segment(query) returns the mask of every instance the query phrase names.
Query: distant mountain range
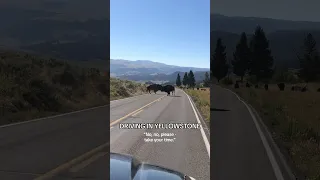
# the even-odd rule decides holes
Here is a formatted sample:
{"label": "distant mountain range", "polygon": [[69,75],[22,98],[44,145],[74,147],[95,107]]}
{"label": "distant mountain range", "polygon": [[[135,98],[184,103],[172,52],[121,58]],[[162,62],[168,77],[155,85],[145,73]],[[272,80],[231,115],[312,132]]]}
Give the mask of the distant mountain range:
{"label": "distant mountain range", "polygon": [[296,68],[299,66],[296,54],[301,52],[304,39],[307,33],[311,33],[320,45],[320,22],[308,22],[296,21],[278,20],[265,18],[245,17],[231,17],[225,16],[218,14],[211,14],[211,35],[210,39],[211,45],[211,53],[213,53],[216,46],[216,42],[218,38],[222,38],[223,43],[226,47],[227,55],[230,61],[232,58],[232,53],[234,52],[236,45],[240,39],[240,35],[242,32],[246,32],[249,39],[249,41],[254,31],[258,24],[263,28],[269,41],[270,48],[275,61],[275,66],[284,66],[292,68]]}
{"label": "distant mountain range", "polygon": [[238,34],[242,32],[252,33],[255,27],[258,25],[262,26],[266,33],[270,33],[278,31],[288,31],[286,30],[294,31],[298,30],[298,31],[320,30],[320,22],[297,21],[281,20],[268,18],[250,17],[240,17],[234,16],[232,17],[213,13],[210,17],[210,25],[211,31],[223,31]]}
{"label": "distant mountain range", "polygon": [[184,72],[189,72],[190,70],[195,71],[208,71],[209,69],[210,68],[205,68],[185,67],[177,66],[164,64],[164,63],[155,62],[148,60],[138,60],[134,61],[126,60],[120,60],[110,59],[110,73],[111,73],[116,76],[129,75],[145,75],[168,74],[179,71]]}
{"label": "distant mountain range", "polygon": [[134,61],[124,60],[120,60],[110,59],[110,70],[111,76],[120,78],[125,79],[137,81],[175,81],[179,72],[182,78],[185,72],[189,72],[191,69],[195,74],[196,81],[203,80],[205,71],[209,71],[209,68],[182,67],[179,66],[169,65],[163,63],[155,62],[148,60],[138,60]]}
{"label": "distant mountain range", "polygon": [[90,1],[82,0],[75,1],[61,0],[57,1],[51,0],[45,0],[41,1],[35,0],[29,0],[28,2],[21,0],[12,0],[10,1],[0,2],[0,18],[1,22],[0,31],[0,46],[4,46],[17,49],[30,51],[62,58],[87,61],[85,60],[100,59],[108,60],[110,45],[110,26],[108,2],[103,0],[94,0]]}
{"label": "distant mountain range", "polygon": [[[101,0],[94,0],[90,1],[82,0],[75,1],[61,0],[57,1],[51,0],[32,0],[26,1],[22,0],[0,1],[0,18],[1,22],[0,31],[0,46],[5,46],[14,49],[25,50],[59,58],[74,60],[87,65],[90,65],[107,70],[109,65],[110,33],[110,19],[108,9],[108,5],[107,1]],[[245,17],[230,17],[218,14],[211,14],[211,52],[214,50],[216,41],[218,37],[222,38],[223,42],[227,47],[228,57],[232,59],[232,54],[238,41],[241,32],[247,32],[249,36],[253,33],[255,28],[258,24],[262,26],[267,34],[269,40],[272,53],[275,58],[276,64],[283,64],[292,67],[297,67],[297,59],[294,51],[299,51],[302,44],[304,36],[309,32],[313,34],[316,40],[320,43],[320,22],[310,22],[279,20],[265,18]],[[191,69],[195,72],[204,72],[208,69],[173,66],[147,61],[141,61],[131,62],[123,60],[110,60],[112,76],[131,79],[148,79],[148,75],[154,79],[170,79],[169,77],[161,78],[176,72],[185,72]],[[88,11],[88,9],[94,9],[94,11]]]}

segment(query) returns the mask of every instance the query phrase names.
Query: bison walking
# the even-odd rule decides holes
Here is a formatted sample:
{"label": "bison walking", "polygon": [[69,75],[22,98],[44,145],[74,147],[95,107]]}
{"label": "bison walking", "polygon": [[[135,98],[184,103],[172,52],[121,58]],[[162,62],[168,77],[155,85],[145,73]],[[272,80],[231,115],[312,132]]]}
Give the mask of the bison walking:
{"label": "bison walking", "polygon": [[151,95],[151,91],[154,91],[155,95],[156,93],[156,92],[162,89],[162,86],[158,84],[151,84],[153,85],[149,85],[147,88],[147,90]]}
{"label": "bison walking", "polygon": [[172,95],[175,95],[175,87],[171,85],[165,85],[167,86],[163,86],[161,91],[168,93],[167,94],[168,97],[172,91]]}

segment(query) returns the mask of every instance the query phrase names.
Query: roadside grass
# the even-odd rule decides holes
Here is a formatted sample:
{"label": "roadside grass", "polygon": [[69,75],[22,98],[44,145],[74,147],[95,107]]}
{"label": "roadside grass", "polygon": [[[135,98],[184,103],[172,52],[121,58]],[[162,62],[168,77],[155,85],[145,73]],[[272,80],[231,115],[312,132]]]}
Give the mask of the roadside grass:
{"label": "roadside grass", "polygon": [[274,140],[275,140],[280,148],[285,151],[285,154],[289,155],[289,159],[296,169],[310,180],[320,180],[320,99],[320,92],[315,91],[320,87],[320,84],[314,83],[308,85],[309,91],[307,92],[299,92],[291,91],[291,86],[286,85],[285,91],[279,91],[279,90],[276,84],[270,84],[268,92],[262,88],[256,90],[254,87],[248,88],[241,85],[239,89],[234,89],[233,84],[227,87],[232,90],[242,97],[247,102],[253,106],[259,113],[265,123],[269,128],[273,135]]}
{"label": "roadside grass", "polygon": [[[209,126],[210,124],[210,88],[206,88],[205,87],[206,91],[198,90],[195,88],[194,90],[190,89],[186,89],[184,90],[194,101],[197,107],[208,124]],[[203,87],[202,89],[204,89]]]}
{"label": "roadside grass", "polygon": [[122,80],[114,78],[110,78],[110,100],[115,100],[133,96],[145,94],[146,92],[146,86],[143,84],[131,81],[126,80]]}
{"label": "roadside grass", "polygon": [[[8,124],[18,122],[79,110],[109,104],[111,99],[117,99],[142,93],[143,85],[127,81],[123,81],[114,79],[110,80],[108,75],[100,70],[89,66],[85,68],[69,62],[48,57],[35,56],[29,53],[0,50],[0,125]],[[112,89],[111,93],[109,93],[109,89]]]}

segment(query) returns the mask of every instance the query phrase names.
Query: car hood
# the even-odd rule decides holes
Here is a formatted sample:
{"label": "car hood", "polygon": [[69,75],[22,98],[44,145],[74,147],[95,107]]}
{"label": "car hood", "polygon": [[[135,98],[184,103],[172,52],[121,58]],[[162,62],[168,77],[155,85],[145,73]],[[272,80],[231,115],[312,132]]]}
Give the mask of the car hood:
{"label": "car hood", "polygon": [[141,162],[129,155],[120,154],[116,153],[110,153],[110,179],[113,180],[164,180],[162,179],[171,180],[196,180],[193,178],[185,175],[179,172],[163,167],[146,163]]}

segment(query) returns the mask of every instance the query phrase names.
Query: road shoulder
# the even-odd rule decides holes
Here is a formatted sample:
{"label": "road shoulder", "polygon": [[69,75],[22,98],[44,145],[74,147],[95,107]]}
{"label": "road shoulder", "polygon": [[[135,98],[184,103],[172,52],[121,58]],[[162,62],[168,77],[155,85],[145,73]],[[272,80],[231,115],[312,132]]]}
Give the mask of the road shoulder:
{"label": "road shoulder", "polygon": [[296,178],[293,173],[292,170],[292,166],[288,164],[286,160],[285,161],[285,156],[281,153],[280,149],[275,142],[268,128],[265,124],[257,111],[249,104],[236,93],[231,90],[227,88],[221,87],[228,91],[236,96],[239,100],[241,102],[245,105],[249,112],[252,117],[252,119],[254,122],[260,135],[260,137],[264,145],[271,163],[274,171],[278,180],[288,179],[289,180],[295,180]]}

